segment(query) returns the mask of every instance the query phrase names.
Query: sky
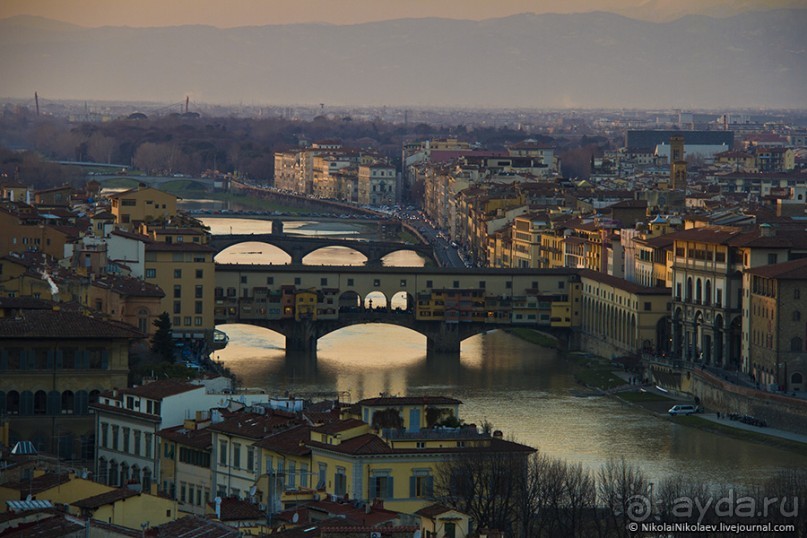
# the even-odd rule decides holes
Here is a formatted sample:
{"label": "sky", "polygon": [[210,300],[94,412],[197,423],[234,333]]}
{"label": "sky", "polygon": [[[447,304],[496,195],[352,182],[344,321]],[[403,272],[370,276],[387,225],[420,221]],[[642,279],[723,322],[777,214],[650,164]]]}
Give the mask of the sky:
{"label": "sky", "polygon": [[301,23],[326,23],[343,25],[402,18],[439,17],[478,20],[500,17],[521,13],[571,13],[597,11],[610,11],[637,18],[659,21],[667,20],[691,13],[727,16],[751,9],[767,9],[781,7],[804,7],[805,0],[0,0],[0,18],[22,15],[41,16],[87,27],[108,26],[126,26],[139,27],[201,24],[224,28],[244,26]]}

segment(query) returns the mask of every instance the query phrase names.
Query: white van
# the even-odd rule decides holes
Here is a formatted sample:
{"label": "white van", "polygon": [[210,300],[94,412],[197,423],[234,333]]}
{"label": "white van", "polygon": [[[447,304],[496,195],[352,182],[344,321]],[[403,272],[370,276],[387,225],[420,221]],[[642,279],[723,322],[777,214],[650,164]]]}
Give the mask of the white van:
{"label": "white van", "polygon": [[676,415],[690,415],[698,412],[698,408],[696,405],[688,404],[679,404],[674,406],[668,410],[669,415],[673,416]]}

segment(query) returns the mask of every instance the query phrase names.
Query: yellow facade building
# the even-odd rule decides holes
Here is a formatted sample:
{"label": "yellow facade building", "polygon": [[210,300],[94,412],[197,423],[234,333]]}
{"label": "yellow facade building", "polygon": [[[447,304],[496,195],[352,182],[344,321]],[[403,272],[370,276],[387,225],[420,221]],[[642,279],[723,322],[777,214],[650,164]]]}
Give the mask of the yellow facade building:
{"label": "yellow facade building", "polygon": [[117,223],[127,230],[132,231],[135,224],[174,216],[177,211],[177,196],[149,187],[142,186],[137,188],[115,194],[110,196],[111,204],[111,211]]}

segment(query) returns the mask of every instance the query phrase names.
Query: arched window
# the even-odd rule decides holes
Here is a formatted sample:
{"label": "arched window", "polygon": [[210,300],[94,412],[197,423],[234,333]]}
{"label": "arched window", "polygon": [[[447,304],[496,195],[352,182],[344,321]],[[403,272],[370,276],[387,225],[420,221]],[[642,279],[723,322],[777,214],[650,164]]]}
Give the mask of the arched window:
{"label": "arched window", "polygon": [[108,472],[108,468],[107,461],[105,457],[101,456],[98,461],[98,472],[97,481],[102,484],[106,484],[107,480]]}
{"label": "arched window", "polygon": [[46,414],[47,408],[47,393],[41,390],[34,393],[33,404],[33,414],[38,415],[42,415]]}
{"label": "arched window", "polygon": [[707,279],[705,283],[704,304],[706,305],[710,305],[712,300],[711,298],[712,292],[711,285],[711,281]]}
{"label": "arched window", "polygon": [[119,480],[118,485],[122,486],[126,485],[129,479],[129,467],[126,462],[122,462],[120,468],[120,476]]}
{"label": "arched window", "polygon": [[148,334],[149,330],[149,322],[148,324],[150,313],[147,308],[140,308],[137,315],[138,317],[137,324],[138,322],[138,329],[141,333]]}
{"label": "arched window", "polygon": [[790,351],[794,352],[798,352],[802,351],[802,339],[799,337],[793,337],[791,340],[791,349]]}
{"label": "arched window", "polygon": [[801,316],[800,311],[797,310],[793,312],[792,317],[793,321],[799,321],[801,320]]}
{"label": "arched window", "polygon": [[6,413],[15,415],[20,413],[20,396],[19,392],[13,390],[6,393]]}
{"label": "arched window", "polygon": [[693,288],[692,279],[691,277],[687,279],[686,294],[686,300],[691,302],[692,298],[692,294]]}
{"label": "arched window", "polygon": [[73,391],[66,390],[61,395],[61,414],[73,414],[75,411],[74,407],[75,403],[75,399]]}
{"label": "arched window", "polygon": [[700,278],[699,277],[696,281],[696,298],[695,296],[696,303],[700,304],[702,301],[702,282]]}
{"label": "arched window", "polygon": [[149,467],[145,467],[143,470],[143,481],[142,485],[143,491],[147,493],[150,492],[151,486],[152,477],[152,473]]}
{"label": "arched window", "polygon": [[790,380],[792,384],[802,384],[803,382],[803,376],[800,372],[796,372],[791,375],[791,380]]}
{"label": "arched window", "polygon": [[111,486],[115,486],[119,485],[119,476],[118,472],[119,468],[115,460],[111,460],[109,464],[108,482],[107,483]]}

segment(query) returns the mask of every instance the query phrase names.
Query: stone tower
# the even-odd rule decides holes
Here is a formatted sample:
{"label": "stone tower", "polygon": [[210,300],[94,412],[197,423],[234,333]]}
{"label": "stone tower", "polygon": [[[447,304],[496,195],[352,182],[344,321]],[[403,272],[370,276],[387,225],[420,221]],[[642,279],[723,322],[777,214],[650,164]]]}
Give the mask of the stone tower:
{"label": "stone tower", "polygon": [[687,164],[685,160],[684,149],[684,138],[680,136],[672,136],[670,139],[670,184],[672,189],[679,190],[686,190],[687,182]]}

